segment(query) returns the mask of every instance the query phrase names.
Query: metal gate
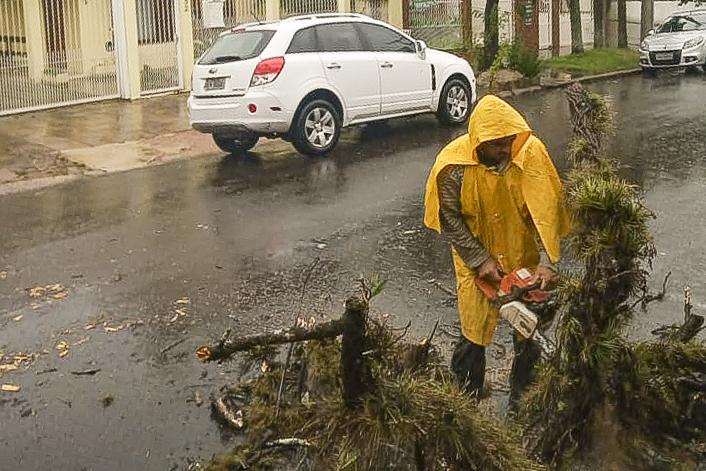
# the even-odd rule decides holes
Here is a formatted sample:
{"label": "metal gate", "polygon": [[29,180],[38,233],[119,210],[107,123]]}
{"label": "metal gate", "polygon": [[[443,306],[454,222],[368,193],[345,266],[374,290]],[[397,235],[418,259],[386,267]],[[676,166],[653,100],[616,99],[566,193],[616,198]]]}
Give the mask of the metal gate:
{"label": "metal gate", "polygon": [[433,47],[438,48],[449,48],[459,45],[462,40],[461,0],[412,0],[409,4],[409,27],[413,36],[417,39],[423,40]]}
{"label": "metal gate", "polygon": [[182,86],[181,69],[181,56],[179,52],[179,45],[177,16],[178,0],[137,0],[137,26],[140,79],[140,89],[142,95],[178,90]]}
{"label": "metal gate", "polygon": [[224,27],[220,28],[212,28],[206,27],[203,16],[203,0],[191,0],[192,10],[192,25],[194,44],[194,58],[200,57],[218,36],[222,32],[239,24],[254,21],[264,21],[266,14],[266,0],[223,0],[223,13]]}
{"label": "metal gate", "polygon": [[118,97],[118,83],[113,34],[112,0],[96,0],[89,2],[78,0],[0,0],[0,115]]}
{"label": "metal gate", "polygon": [[284,18],[299,15],[315,13],[323,13],[338,12],[338,5],[337,0],[280,0],[281,17]]}
{"label": "metal gate", "polygon": [[388,13],[389,5],[387,0],[351,0],[351,12],[363,14],[378,20],[387,22],[389,17]]}

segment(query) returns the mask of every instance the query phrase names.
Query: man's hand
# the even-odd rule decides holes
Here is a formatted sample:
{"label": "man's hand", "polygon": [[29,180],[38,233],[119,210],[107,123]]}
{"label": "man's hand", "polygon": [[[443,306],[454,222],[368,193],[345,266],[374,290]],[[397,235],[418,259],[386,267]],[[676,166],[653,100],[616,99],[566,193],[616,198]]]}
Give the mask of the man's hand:
{"label": "man's hand", "polygon": [[555,287],[557,283],[558,279],[557,274],[552,268],[545,266],[540,265],[535,272],[535,274],[529,284],[533,284],[537,282],[541,282],[540,289],[545,290],[549,290]]}
{"label": "man's hand", "polygon": [[499,283],[503,277],[504,273],[500,265],[496,260],[491,257],[478,268],[478,277],[494,283]]}

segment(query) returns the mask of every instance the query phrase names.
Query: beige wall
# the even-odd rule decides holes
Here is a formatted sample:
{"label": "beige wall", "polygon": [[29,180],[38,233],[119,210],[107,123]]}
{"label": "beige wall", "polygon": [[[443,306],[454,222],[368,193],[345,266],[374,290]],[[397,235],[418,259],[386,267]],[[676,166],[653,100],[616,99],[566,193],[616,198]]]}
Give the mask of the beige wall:
{"label": "beige wall", "polygon": [[[21,0],[0,0],[0,37],[25,38],[24,15],[23,8]],[[14,54],[23,54],[27,52],[26,42],[17,41],[7,42],[0,40],[0,52],[11,52]]]}
{"label": "beige wall", "polygon": [[[114,51],[115,43],[112,32],[111,13],[111,0],[93,0],[89,2],[80,2],[79,16],[80,20],[80,48],[83,65],[83,73],[89,73],[102,74],[115,72],[116,62]],[[106,45],[111,42],[113,51]]]}

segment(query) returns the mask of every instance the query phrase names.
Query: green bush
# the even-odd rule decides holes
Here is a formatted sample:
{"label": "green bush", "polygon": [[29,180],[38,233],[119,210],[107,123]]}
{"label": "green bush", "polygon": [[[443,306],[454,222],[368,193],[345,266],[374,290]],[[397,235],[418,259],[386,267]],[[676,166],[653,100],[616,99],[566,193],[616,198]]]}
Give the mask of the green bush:
{"label": "green bush", "polygon": [[542,62],[539,58],[537,52],[522,45],[520,41],[514,40],[510,49],[509,60],[510,68],[520,73],[527,78],[534,78],[539,74],[542,68]]}

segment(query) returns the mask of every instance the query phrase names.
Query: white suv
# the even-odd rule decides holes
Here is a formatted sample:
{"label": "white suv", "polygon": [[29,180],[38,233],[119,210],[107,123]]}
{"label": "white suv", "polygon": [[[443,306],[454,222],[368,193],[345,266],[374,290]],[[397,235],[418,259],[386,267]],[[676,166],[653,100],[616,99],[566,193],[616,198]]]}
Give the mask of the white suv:
{"label": "white suv", "polygon": [[199,59],[194,68],[192,91],[188,101],[191,125],[195,130],[212,134],[216,144],[227,153],[250,150],[261,137],[281,137],[292,142],[299,152],[310,155],[326,154],[337,144],[342,127],[380,120],[435,111],[442,122],[458,125],[466,121],[476,97],[475,75],[468,62],[454,55],[431,49],[385,23],[358,14],[321,14],[289,18],[278,22],[246,24],[223,33]]}

